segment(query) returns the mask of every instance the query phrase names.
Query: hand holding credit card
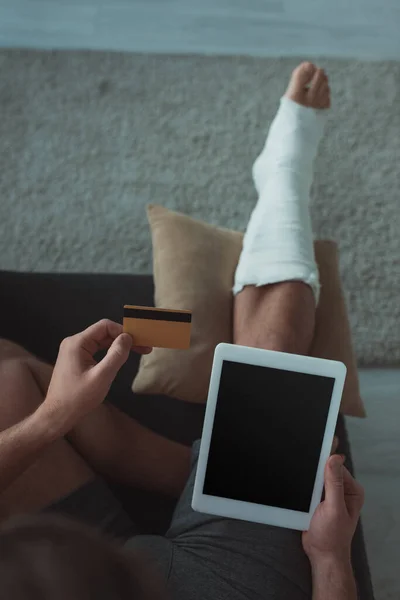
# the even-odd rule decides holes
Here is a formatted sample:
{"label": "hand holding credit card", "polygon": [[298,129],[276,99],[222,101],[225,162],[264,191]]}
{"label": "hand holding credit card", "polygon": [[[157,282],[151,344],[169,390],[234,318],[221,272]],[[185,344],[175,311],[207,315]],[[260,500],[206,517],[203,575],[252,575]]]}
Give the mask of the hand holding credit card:
{"label": "hand holding credit card", "polygon": [[123,331],[131,335],[136,346],[156,347],[174,349],[189,349],[190,343],[192,312],[185,310],[174,310],[140,306],[124,305]]}

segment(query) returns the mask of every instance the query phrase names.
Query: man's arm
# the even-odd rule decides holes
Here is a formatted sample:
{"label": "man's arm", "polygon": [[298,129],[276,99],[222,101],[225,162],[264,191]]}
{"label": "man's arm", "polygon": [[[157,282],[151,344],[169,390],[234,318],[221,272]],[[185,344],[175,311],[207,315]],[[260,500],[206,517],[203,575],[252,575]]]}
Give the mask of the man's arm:
{"label": "man's arm", "polygon": [[59,436],[56,430],[46,418],[46,416],[41,414],[38,410],[23,421],[8,429],[0,433],[0,494],[31,465],[40,457],[41,452],[47,448]]}
{"label": "man's arm", "polygon": [[364,491],[361,485],[355,481],[347,469],[343,466],[344,457],[335,455],[328,460],[325,470],[325,500],[318,505],[311,521],[309,530],[303,533],[303,547],[310,560],[312,570],[313,590],[313,600],[357,600],[357,589],[351,563],[351,545],[364,499]]}
{"label": "man's arm", "polygon": [[333,557],[329,557],[312,563],[313,600],[357,600],[357,589],[350,559],[340,560]]}
{"label": "man's arm", "polygon": [[[132,336],[122,333],[122,325],[108,320],[102,320],[81,332],[62,341],[46,397],[37,410],[23,421],[0,433],[0,494],[30,466],[37,460],[42,452],[57,439],[65,435],[84,417],[92,410],[102,403],[118,371],[128,358],[130,349],[142,354],[151,352],[151,348],[132,347]],[[94,358],[95,353],[103,349],[109,349],[104,358],[98,363]]]}

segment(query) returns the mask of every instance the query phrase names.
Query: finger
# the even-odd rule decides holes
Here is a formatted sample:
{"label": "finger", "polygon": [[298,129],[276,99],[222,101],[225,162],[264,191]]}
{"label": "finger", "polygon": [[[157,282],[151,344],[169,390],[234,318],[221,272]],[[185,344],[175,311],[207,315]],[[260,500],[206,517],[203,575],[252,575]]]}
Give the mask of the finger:
{"label": "finger", "polygon": [[106,338],[110,338],[115,339],[123,332],[122,324],[113,321],[108,319],[103,319],[90,326],[81,333],[86,336],[87,336],[96,341],[100,342]]}
{"label": "finger", "polygon": [[345,502],[349,515],[353,518],[358,518],[364,503],[364,489],[361,484],[354,479],[351,474],[347,469],[348,468],[343,467],[344,496]]}
{"label": "finger", "polygon": [[111,384],[119,370],[126,361],[132,347],[132,340],[129,334],[123,333],[114,340],[103,359],[93,368],[92,373],[107,375]]}
{"label": "finger", "polygon": [[93,355],[94,354],[101,349],[109,347],[116,338],[122,333],[123,329],[121,324],[112,321],[108,319],[103,319],[90,326],[82,332],[77,335],[78,340],[85,349]]}
{"label": "finger", "polygon": [[335,453],[339,445],[339,440],[337,436],[334,436],[331,448],[331,455]]}
{"label": "finger", "polygon": [[338,455],[333,455],[328,459],[325,470],[325,503],[336,509],[341,509],[345,507],[344,496],[343,457]]}
{"label": "finger", "polygon": [[152,352],[153,348],[151,347],[133,346],[131,349],[132,351],[142,355],[145,354],[149,354]]}

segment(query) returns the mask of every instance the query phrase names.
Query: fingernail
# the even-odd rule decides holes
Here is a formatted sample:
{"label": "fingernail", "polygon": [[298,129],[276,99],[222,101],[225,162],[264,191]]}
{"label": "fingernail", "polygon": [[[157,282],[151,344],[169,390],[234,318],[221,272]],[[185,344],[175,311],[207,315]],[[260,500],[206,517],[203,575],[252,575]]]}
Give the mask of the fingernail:
{"label": "fingernail", "polygon": [[133,350],[138,353],[141,354],[150,354],[153,349],[152,347],[148,347],[140,346],[133,345]]}
{"label": "fingernail", "polygon": [[132,345],[133,341],[131,335],[127,333],[123,333],[121,334],[120,335],[121,339],[122,339],[124,344],[129,342],[132,347]]}
{"label": "fingernail", "polygon": [[339,454],[339,455],[342,459],[343,460],[343,464],[345,463],[346,459],[346,455],[342,454]]}

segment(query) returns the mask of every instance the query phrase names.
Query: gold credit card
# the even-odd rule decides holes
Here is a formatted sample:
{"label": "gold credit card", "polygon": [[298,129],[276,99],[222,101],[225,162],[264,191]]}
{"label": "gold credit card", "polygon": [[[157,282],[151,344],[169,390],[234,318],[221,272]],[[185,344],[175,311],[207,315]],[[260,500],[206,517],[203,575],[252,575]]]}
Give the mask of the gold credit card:
{"label": "gold credit card", "polygon": [[185,310],[174,310],[140,306],[124,305],[123,331],[132,335],[134,345],[175,349],[189,349],[190,343],[192,312]]}

